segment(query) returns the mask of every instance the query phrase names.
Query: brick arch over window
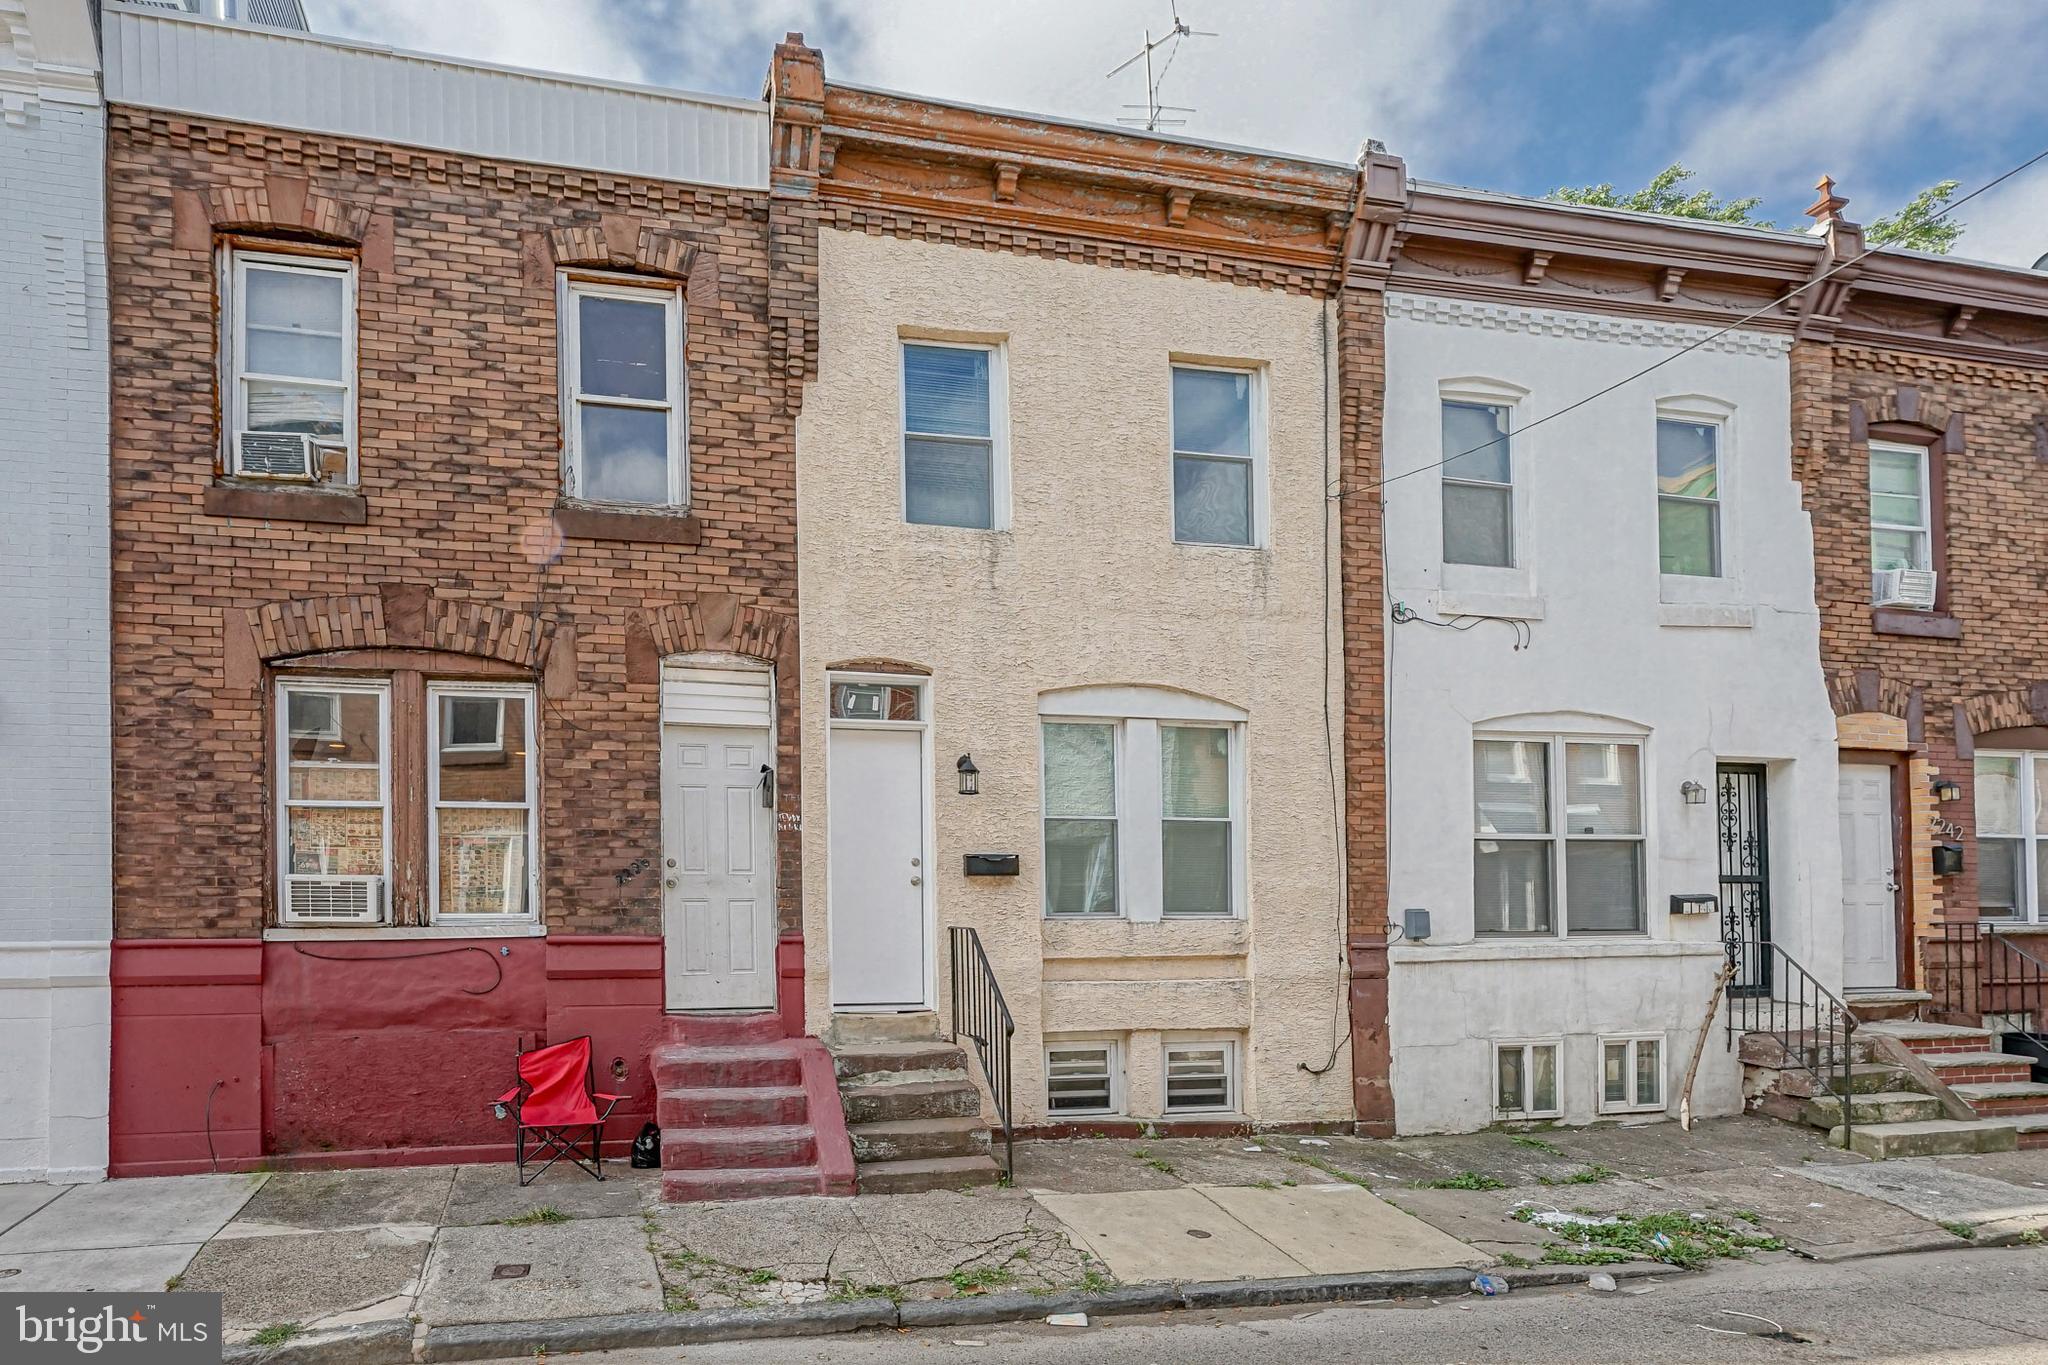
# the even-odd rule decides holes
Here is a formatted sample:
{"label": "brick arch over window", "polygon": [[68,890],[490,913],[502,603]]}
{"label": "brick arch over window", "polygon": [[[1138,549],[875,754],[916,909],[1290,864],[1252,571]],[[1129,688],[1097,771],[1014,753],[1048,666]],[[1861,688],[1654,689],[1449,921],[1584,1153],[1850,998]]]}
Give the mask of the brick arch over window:
{"label": "brick arch over window", "polygon": [[1887,677],[1875,667],[1837,671],[1827,678],[1827,687],[1833,711],[1837,717],[1863,713],[1878,713],[1904,720],[1917,732],[1922,703],[1919,689],[1897,679]]}
{"label": "brick arch over window", "polygon": [[259,180],[199,190],[176,190],[173,204],[174,242],[180,249],[210,250],[216,233],[239,232],[285,235],[360,248],[372,269],[388,263],[393,227],[388,214],[326,194],[302,176],[268,175]]}
{"label": "brick arch over window", "polygon": [[1850,406],[1851,439],[1860,443],[1870,440],[1876,427],[1878,439],[1918,436],[1923,443],[1935,445],[1945,454],[1961,453],[1965,444],[1962,414],[1952,412],[1937,399],[1926,397],[1917,387],[1902,385],[1889,394],[1853,401]]}
{"label": "brick arch over window", "polygon": [[598,221],[555,229],[546,234],[547,245],[555,266],[634,270],[678,281],[689,280],[703,253],[683,238],[626,215],[605,214]]}
{"label": "brick arch over window", "polygon": [[264,664],[305,656],[351,650],[422,649],[489,660],[548,676],[551,685],[574,662],[572,633],[538,614],[475,601],[440,597],[421,585],[389,584],[370,592],[276,600],[223,615],[225,669],[229,686],[258,686]]}
{"label": "brick arch over window", "polygon": [[1958,756],[1965,759],[1973,758],[1975,747],[1982,737],[1998,732],[2033,731],[2048,726],[2048,682],[2037,682],[2020,688],[1977,694],[1963,699],[1954,706]]}
{"label": "brick arch over window", "polygon": [[790,664],[796,638],[794,618],[788,612],[745,603],[729,594],[707,593],[630,614],[626,634],[626,679],[629,684],[656,684],[660,678],[660,661],[663,657],[704,652],[733,654],[783,666]]}

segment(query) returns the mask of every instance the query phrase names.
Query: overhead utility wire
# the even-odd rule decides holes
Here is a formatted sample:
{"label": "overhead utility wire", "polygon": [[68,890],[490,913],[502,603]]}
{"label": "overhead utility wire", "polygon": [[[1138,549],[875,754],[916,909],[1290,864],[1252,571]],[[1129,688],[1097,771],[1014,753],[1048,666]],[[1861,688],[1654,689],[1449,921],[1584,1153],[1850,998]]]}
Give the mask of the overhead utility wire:
{"label": "overhead utility wire", "polygon": [[[1641,378],[1768,313],[1781,308],[1784,303],[1880,251],[1882,246],[1873,246],[1835,266],[1785,294],[1778,299],[1699,338],[1651,364],[1521,428],[1463,452],[1350,489],[1341,489],[1328,496],[1342,498],[1368,492],[1408,477],[1437,469],[1465,456],[1483,451],[1582,407]],[[1926,221],[1933,222],[2007,180],[2048,159],[2048,148],[1930,215]]]}

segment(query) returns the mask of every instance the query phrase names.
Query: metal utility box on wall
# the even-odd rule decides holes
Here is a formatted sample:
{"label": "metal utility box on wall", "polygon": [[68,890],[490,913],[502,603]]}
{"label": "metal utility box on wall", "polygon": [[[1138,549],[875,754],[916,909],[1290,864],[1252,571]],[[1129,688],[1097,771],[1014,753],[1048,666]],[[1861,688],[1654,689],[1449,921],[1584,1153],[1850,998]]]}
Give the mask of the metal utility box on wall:
{"label": "metal utility box on wall", "polygon": [[964,871],[966,876],[1016,876],[1020,874],[1020,855],[1013,853],[969,853],[964,856]]}
{"label": "metal utility box on wall", "polygon": [[1669,904],[1670,913],[1674,915],[1711,915],[1718,907],[1718,899],[1715,895],[1702,893],[1672,894]]}

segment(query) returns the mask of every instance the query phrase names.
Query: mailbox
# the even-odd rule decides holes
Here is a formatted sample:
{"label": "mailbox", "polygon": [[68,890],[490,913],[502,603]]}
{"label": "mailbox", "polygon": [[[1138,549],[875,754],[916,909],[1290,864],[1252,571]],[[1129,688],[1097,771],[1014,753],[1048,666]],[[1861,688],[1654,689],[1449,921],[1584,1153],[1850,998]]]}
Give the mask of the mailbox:
{"label": "mailbox", "polygon": [[1014,853],[969,853],[964,856],[964,874],[971,877],[1000,876],[1016,876],[1020,874],[1020,856]]}

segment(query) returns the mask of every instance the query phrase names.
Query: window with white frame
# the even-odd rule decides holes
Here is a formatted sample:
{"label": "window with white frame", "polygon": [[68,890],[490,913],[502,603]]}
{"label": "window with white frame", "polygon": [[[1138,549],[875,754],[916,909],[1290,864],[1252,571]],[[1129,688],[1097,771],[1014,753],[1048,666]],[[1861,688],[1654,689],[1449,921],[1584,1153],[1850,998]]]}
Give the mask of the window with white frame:
{"label": "window with white frame", "polygon": [[1237,1108],[1237,1043],[1229,1039],[1169,1041],[1163,1044],[1162,1071],[1164,1082],[1163,1111],[1169,1114],[1203,1112],[1234,1112]]}
{"label": "window with white frame", "polygon": [[1002,352],[993,345],[917,341],[902,344],[903,412],[903,503],[906,522],[986,530],[999,527],[1002,497],[1000,384]]}
{"label": "window with white frame", "polygon": [[1475,738],[1473,767],[1475,816],[1474,873],[1475,931],[1480,935],[1631,934],[1645,930],[1645,912],[1641,751],[1637,742],[1560,736]]}
{"label": "window with white frame", "polygon": [[1664,1042],[1660,1035],[1631,1037],[1605,1037],[1600,1040],[1601,1056],[1599,1111],[1603,1113],[1660,1111],[1664,1108]]}
{"label": "window with white frame", "polygon": [[563,276],[560,296],[561,344],[567,488],[571,496],[589,501],[635,505],[680,506],[688,502],[687,413],[683,368],[683,305],[679,288]]}
{"label": "window with white frame", "polygon": [[1442,403],[1442,515],[1444,562],[1494,567],[1515,566],[1513,487],[1510,429],[1512,409],[1509,405],[1447,400]]}
{"label": "window with white frame", "polygon": [[1869,488],[1872,564],[1875,572],[1896,569],[1929,569],[1933,567],[1931,500],[1929,493],[1929,452],[1922,447],[1871,442],[1869,448]]}
{"label": "window with white frame", "polygon": [[389,685],[380,681],[306,679],[281,681],[277,689],[279,740],[280,921],[287,924],[359,924],[385,920],[390,862]]}
{"label": "window with white frame", "polygon": [[1720,465],[1721,426],[1716,423],[1659,416],[1656,425],[1656,446],[1660,571],[1665,574],[1710,578],[1722,576]]}
{"label": "window with white frame", "polygon": [[429,855],[432,862],[433,920],[532,919],[536,896],[534,775],[530,688],[489,684],[429,683]]}
{"label": "window with white frame", "polygon": [[1562,1112],[1558,1084],[1559,1040],[1497,1042],[1494,1047],[1495,1117],[1502,1120],[1521,1120],[1560,1117]]}
{"label": "window with white frame", "polygon": [[1121,1047],[1112,1039],[1093,1040],[1049,1040],[1045,1048],[1047,1115],[1052,1118],[1118,1113],[1122,1107]]}
{"label": "window with white frame", "polygon": [[1174,535],[1176,542],[1247,547],[1257,543],[1260,467],[1262,460],[1263,424],[1257,397],[1258,375],[1251,370],[1177,364],[1171,370],[1171,414],[1174,492]]}
{"label": "window with white frame", "polygon": [[2031,751],[1978,751],[1974,760],[1974,797],[1978,868],[1979,915],[1985,919],[2048,920],[2048,753]]}
{"label": "window with white frame", "polygon": [[355,483],[355,404],[356,351],[355,262],[344,258],[262,252],[235,248],[228,252],[225,272],[226,362],[223,389],[227,412],[225,468],[238,477]]}
{"label": "window with white frame", "polygon": [[1226,918],[1241,914],[1244,903],[1242,727],[1224,707],[1153,689],[1078,689],[1108,694],[1103,709],[1161,704],[1169,716],[1058,715],[1064,704],[1056,694],[1045,699],[1041,731],[1046,914],[1053,917],[1118,915],[1141,921],[1165,917]]}

